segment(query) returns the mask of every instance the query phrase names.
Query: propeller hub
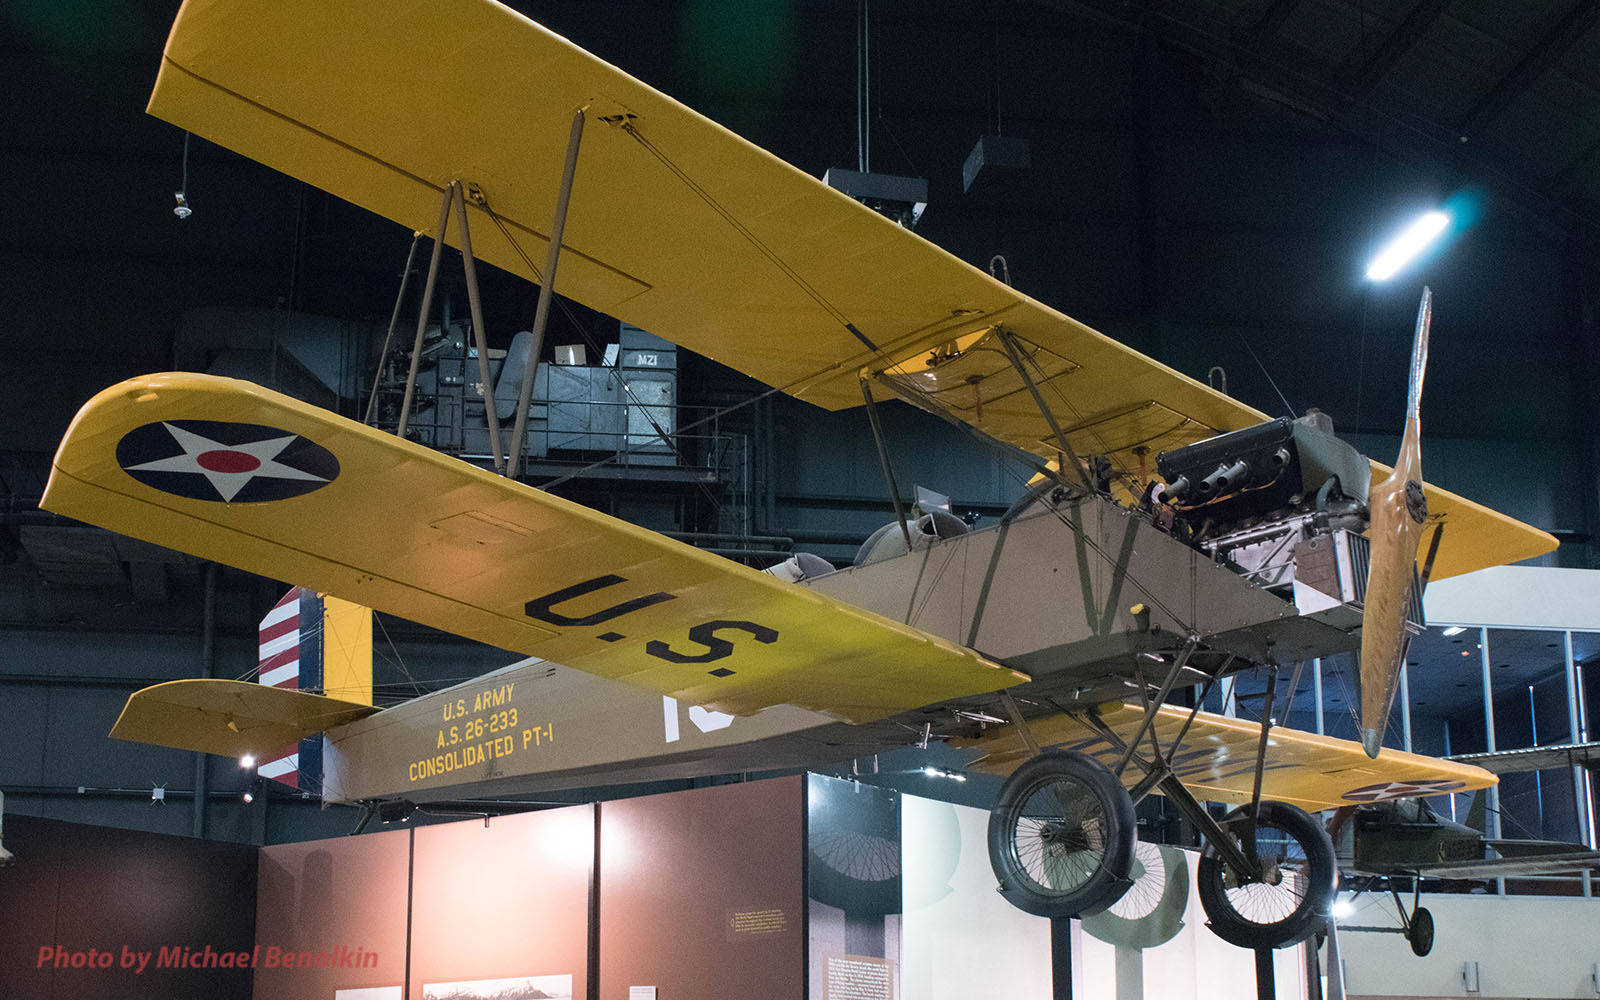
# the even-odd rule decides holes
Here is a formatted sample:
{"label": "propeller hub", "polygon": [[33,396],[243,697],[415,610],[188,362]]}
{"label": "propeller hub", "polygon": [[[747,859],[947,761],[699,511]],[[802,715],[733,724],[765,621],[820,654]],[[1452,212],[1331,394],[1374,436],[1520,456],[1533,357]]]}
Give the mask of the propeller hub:
{"label": "propeller hub", "polygon": [[1416,523],[1421,524],[1426,520],[1427,512],[1426,498],[1421,484],[1415,480],[1408,480],[1405,487],[1405,504],[1407,512]]}

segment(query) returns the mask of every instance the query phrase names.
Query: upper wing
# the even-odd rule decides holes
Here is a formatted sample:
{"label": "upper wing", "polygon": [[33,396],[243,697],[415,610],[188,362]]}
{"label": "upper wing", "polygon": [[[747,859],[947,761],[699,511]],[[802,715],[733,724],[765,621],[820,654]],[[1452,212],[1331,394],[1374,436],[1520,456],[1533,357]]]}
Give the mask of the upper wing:
{"label": "upper wing", "polygon": [[1496,774],[1522,773],[1557,768],[1579,766],[1592,770],[1600,766],[1600,741],[1468,754],[1454,755],[1450,759],[1476,765]]}
{"label": "upper wing", "polygon": [[[859,404],[858,371],[870,369],[995,437],[1044,457],[1058,446],[1020,381],[983,341],[985,332],[1001,325],[1019,340],[1075,451],[1105,455],[1135,476],[1155,453],[1262,421],[1264,415],[1033,301],[493,0],[397,4],[389,0],[186,0],[170,37],[149,109],[151,113],[416,230],[432,231],[445,185],[459,178],[481,195],[472,211],[475,253],[502,268],[538,281],[572,116],[582,106],[588,114],[564,241],[558,291],[831,410]],[[1429,508],[1448,525],[1434,571],[1439,578],[1550,551],[1553,537],[1431,486]]]}
{"label": "upper wing", "polygon": [[1600,868],[1600,852],[1576,848],[1566,851],[1522,857],[1503,857],[1490,859],[1427,863],[1413,866],[1419,874],[1443,879],[1483,879],[1570,873]]}
{"label": "upper wing", "polygon": [[1025,679],[969,650],[381,432],[249,383],[203,375],[169,374],[131,380],[103,391],[81,409],[59,448],[42,506],[64,515],[276,579],[287,580],[467,637],[738,714],[789,703],[860,723],[945,699],[995,690]]}
{"label": "upper wing", "polygon": [[[1359,743],[1285,728],[1270,731],[1262,782],[1262,797],[1314,811],[1402,797],[1471,790],[1494,785],[1498,779],[1478,767],[1387,749],[1378,760],[1368,758]],[[1203,712],[1196,717],[1172,763],[1176,776],[1200,799],[1241,804],[1251,799],[1260,723]],[[1040,745],[1085,752],[1112,766],[1118,762],[1118,754],[1105,739],[1073,715],[1061,714],[1030,722]],[[1029,753],[1013,745],[1014,735],[1004,731],[966,745],[993,752],[973,766],[978,770],[1006,773],[1018,766]],[[1132,738],[1144,715],[1141,705],[1114,703],[1100,706],[1101,720],[1124,739]],[[1162,705],[1154,729],[1164,748],[1178,734],[1190,711],[1175,705]],[[1125,778],[1131,785],[1138,776],[1131,768]]]}

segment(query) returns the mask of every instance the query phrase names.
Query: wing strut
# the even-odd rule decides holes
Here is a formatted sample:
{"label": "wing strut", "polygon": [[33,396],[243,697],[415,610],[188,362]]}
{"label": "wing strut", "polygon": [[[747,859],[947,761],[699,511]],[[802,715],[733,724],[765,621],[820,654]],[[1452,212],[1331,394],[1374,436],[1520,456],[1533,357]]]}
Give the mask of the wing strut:
{"label": "wing strut", "polygon": [[512,440],[513,447],[508,465],[508,476],[515,479],[524,448],[527,418],[539,359],[542,350],[553,290],[586,115],[586,109],[582,106],[574,113],[551,230],[548,253],[535,314],[532,349],[520,389]]}
{"label": "wing strut", "polygon": [[[485,408],[494,467],[496,473],[505,474],[507,466],[502,455],[500,430],[493,400],[488,364],[488,352],[468,217],[461,182],[453,179],[444,189],[418,321],[396,435],[403,438],[408,423],[425,333],[437,280],[440,260],[452,209],[458,213],[463,267],[468,295],[481,384],[486,403]],[[408,255],[407,272],[402,281],[401,296],[409,275],[411,259]],[[372,418],[373,406],[369,403],[368,420]],[[379,370],[381,375],[384,360],[380,357]]]}
{"label": "wing strut", "polygon": [[1027,371],[1022,357],[1010,332],[1002,328],[997,328],[998,337],[1011,363],[1030,393],[1041,414],[1045,418],[1064,454],[1077,472],[1085,488],[1094,493],[1094,488],[1084,464],[1076,454],[1034,381]]}
{"label": "wing strut", "polygon": [[879,417],[868,380],[863,376],[860,383],[866,408],[896,517],[906,544],[908,553],[913,551],[913,547],[906,516]]}

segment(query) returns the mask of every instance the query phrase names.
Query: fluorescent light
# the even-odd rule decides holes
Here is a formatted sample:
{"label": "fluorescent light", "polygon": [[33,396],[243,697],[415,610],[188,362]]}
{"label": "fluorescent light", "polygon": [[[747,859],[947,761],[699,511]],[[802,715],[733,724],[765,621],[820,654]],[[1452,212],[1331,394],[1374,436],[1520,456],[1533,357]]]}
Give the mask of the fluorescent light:
{"label": "fluorescent light", "polygon": [[1454,636],[1462,633],[1466,631],[1465,626],[1451,626],[1442,630],[1442,635],[1446,637]]}
{"label": "fluorescent light", "polygon": [[1442,233],[1450,221],[1449,216],[1439,211],[1431,211],[1421,216],[1407,227],[1373,259],[1366,273],[1368,280],[1381,281],[1389,279]]}

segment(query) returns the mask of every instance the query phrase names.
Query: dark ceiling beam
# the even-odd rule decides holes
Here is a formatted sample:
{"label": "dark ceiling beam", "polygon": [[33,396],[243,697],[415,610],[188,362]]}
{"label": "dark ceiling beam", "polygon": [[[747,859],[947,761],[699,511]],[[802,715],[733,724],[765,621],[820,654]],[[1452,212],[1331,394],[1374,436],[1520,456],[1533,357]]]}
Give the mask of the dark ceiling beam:
{"label": "dark ceiling beam", "polygon": [[1361,65],[1352,66],[1341,74],[1353,94],[1364,99],[1397,63],[1421,41],[1450,0],[1419,0],[1392,33],[1385,39],[1376,52]]}
{"label": "dark ceiling beam", "polygon": [[[1220,67],[1232,70],[1257,93],[1303,113],[1310,113],[1336,127],[1401,158],[1414,158],[1416,145],[1395,141],[1396,128],[1432,146],[1432,163],[1445,165],[1465,182],[1495,189],[1564,236],[1572,238],[1588,252],[1590,260],[1600,261],[1600,221],[1580,213],[1571,202],[1551,195],[1546,176],[1537,176],[1481,147],[1462,148],[1459,129],[1446,123],[1418,118],[1412,111],[1358,98],[1333,74],[1270,60],[1170,14],[1148,1],[1133,4],[1122,0],[1034,0],[1037,6],[1076,14],[1103,25],[1134,33],[1148,31],[1164,42],[1197,55]],[[1600,0],[1585,0],[1557,28],[1571,24],[1582,10],[1600,6]]]}
{"label": "dark ceiling beam", "polygon": [[1600,0],[1580,0],[1537,44],[1460,120],[1459,131],[1461,136],[1473,138],[1517,97],[1532,85],[1576,42],[1592,27],[1600,13]]}
{"label": "dark ceiling beam", "polygon": [[1238,41],[1242,44],[1252,47],[1276,36],[1301,4],[1303,0],[1275,0],[1267,10],[1251,25],[1241,33]]}

